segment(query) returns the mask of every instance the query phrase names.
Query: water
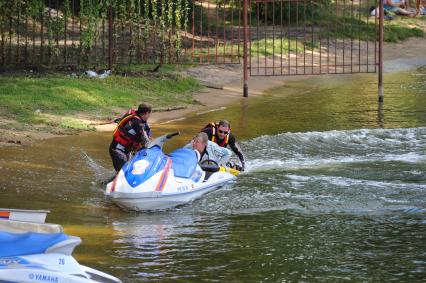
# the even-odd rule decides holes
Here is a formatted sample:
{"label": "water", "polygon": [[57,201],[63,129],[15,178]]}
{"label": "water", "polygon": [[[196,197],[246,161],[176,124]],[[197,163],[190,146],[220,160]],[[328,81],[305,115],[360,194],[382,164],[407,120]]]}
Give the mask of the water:
{"label": "water", "polygon": [[125,282],[198,282],[202,281],[243,282],[425,282],[426,274],[426,102],[425,68],[413,72],[386,75],[385,103],[382,109],[377,108],[375,76],[365,76],[313,78],[308,81],[293,81],[261,98],[248,100],[238,105],[188,118],[181,121],[153,126],[156,135],[179,128],[183,132],[167,148],[172,149],[186,142],[195,132],[209,121],[227,117],[247,156],[247,170],[231,188],[220,190],[190,204],[164,212],[140,213],[122,211],[104,198],[100,183],[113,173],[107,150],[110,134],[90,134],[77,137],[66,137],[42,142],[30,147],[0,148],[1,186],[0,206],[33,209],[50,209],[49,221],[63,225],[67,233],[80,236],[84,243],[73,253],[80,262],[118,276]]}

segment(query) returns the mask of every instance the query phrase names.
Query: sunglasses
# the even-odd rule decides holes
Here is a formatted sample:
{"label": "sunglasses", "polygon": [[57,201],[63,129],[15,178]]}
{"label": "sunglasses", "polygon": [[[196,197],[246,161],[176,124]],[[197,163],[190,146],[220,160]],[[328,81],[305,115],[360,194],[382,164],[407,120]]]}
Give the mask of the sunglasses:
{"label": "sunglasses", "polygon": [[218,130],[218,133],[223,134],[227,134],[230,132],[226,131]]}

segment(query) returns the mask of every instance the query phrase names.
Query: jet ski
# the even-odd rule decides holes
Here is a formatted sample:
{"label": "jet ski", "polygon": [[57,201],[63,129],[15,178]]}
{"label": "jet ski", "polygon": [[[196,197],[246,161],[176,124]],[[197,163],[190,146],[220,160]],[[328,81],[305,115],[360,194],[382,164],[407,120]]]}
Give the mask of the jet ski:
{"label": "jet ski", "polygon": [[239,172],[234,169],[212,164],[198,165],[198,154],[195,150],[186,148],[180,148],[167,155],[162,151],[164,143],[180,133],[176,132],[162,136],[152,141],[144,148],[138,151],[130,161],[126,163],[118,173],[112,182],[107,185],[105,194],[117,205],[127,210],[145,211],[150,210],[162,210],[171,208],[188,203],[198,198],[207,193],[229,184],[235,180]]}
{"label": "jet ski", "polygon": [[[120,283],[120,280],[112,276],[97,270],[79,264],[71,255],[75,247],[81,243],[81,238],[74,236],[70,236],[64,233],[61,225],[44,223],[43,216],[49,211],[31,210],[0,209],[0,282],[20,283],[39,282],[58,282],[91,283],[100,282],[107,283]],[[31,221],[33,217],[35,221]]]}

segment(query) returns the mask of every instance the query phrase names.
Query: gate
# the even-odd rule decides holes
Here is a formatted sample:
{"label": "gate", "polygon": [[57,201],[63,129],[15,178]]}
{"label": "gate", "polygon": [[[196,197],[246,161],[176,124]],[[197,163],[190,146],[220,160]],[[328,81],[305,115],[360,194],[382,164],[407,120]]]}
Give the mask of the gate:
{"label": "gate", "polygon": [[[367,73],[374,73],[378,70],[378,84],[379,102],[383,102],[383,1],[367,0],[245,0],[244,5],[244,72],[243,96],[248,97],[248,72],[253,76],[276,76]],[[371,17],[369,12],[377,7],[380,15]]]}
{"label": "gate", "polygon": [[375,1],[365,0],[338,0],[333,3],[329,0],[253,0],[251,6],[249,22],[250,26],[249,49],[249,68],[251,76],[277,76],[326,74],[375,73],[378,63],[378,22],[376,17],[370,17],[369,8],[376,5]]}

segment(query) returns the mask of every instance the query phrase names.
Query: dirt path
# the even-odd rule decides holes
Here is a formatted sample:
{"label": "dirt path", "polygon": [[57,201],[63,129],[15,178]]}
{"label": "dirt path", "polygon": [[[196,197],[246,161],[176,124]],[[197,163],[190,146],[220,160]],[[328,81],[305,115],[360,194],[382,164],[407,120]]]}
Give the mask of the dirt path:
{"label": "dirt path", "polygon": [[[222,66],[203,66],[191,68],[186,71],[186,75],[192,76],[198,79],[206,88],[196,94],[194,98],[199,101],[202,105],[193,106],[183,109],[170,111],[154,112],[151,118],[151,123],[165,123],[182,117],[216,109],[235,103],[244,99],[242,96],[242,69],[241,65],[224,65]],[[384,50],[385,72],[394,72],[403,71],[426,65],[426,53],[424,49],[426,45],[426,38],[412,38],[401,43],[391,44],[385,44]],[[37,140],[55,137],[55,134],[36,131],[19,131],[13,132],[9,130],[0,129],[0,146],[15,145],[27,145]],[[282,85],[291,80],[309,79],[309,76],[300,76],[282,77],[277,76],[273,77],[253,77],[249,78],[249,97],[262,95],[265,90]],[[94,124],[103,124],[95,126],[96,130],[101,131],[112,131],[116,124],[104,124],[100,121],[94,121]]]}

